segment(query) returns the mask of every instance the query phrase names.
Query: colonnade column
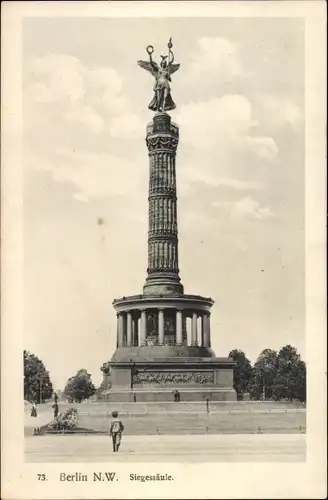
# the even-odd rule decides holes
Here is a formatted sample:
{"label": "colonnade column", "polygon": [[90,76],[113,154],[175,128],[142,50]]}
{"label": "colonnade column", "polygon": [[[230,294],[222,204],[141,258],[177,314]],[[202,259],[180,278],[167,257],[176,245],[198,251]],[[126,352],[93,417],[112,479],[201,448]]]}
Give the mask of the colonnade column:
{"label": "colonnade column", "polygon": [[119,326],[119,315],[118,313],[116,314],[117,320],[117,339],[116,346],[119,347],[120,347],[119,342],[120,333]]}
{"label": "colonnade column", "polygon": [[127,312],[127,347],[131,347],[132,343],[132,319],[131,312]]}
{"label": "colonnade column", "polygon": [[159,309],[158,312],[158,341],[159,345],[163,345],[164,343],[164,311],[163,309]]}
{"label": "colonnade column", "polygon": [[178,310],[176,312],[176,343],[177,345],[181,345],[183,344],[183,340],[182,321],[182,311]]}
{"label": "colonnade column", "polygon": [[203,338],[204,338],[203,342],[204,347],[211,347],[211,341],[210,322],[210,314],[207,314],[203,316]]}
{"label": "colonnade column", "polygon": [[146,310],[141,310],[141,320],[139,336],[139,346],[145,346],[146,342],[146,327],[147,329],[146,320]]}
{"label": "colonnade column", "polygon": [[191,339],[191,344],[192,346],[196,346],[198,345],[197,336],[197,319],[198,317],[197,312],[194,312],[192,316],[192,320]]}
{"label": "colonnade column", "polygon": [[133,317],[133,338],[132,345],[134,346],[138,346],[138,317]]}
{"label": "colonnade column", "polygon": [[122,314],[117,314],[117,343],[118,347],[123,347],[124,331],[124,318]]}
{"label": "colonnade column", "polygon": [[201,317],[201,346],[204,347],[205,345],[205,338],[206,320],[206,315],[203,314]]}

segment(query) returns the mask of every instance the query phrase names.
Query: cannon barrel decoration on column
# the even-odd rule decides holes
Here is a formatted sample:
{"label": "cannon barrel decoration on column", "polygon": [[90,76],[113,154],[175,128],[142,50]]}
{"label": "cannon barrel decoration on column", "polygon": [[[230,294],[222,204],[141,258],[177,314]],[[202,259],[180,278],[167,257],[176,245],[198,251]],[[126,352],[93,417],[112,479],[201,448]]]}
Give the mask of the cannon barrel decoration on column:
{"label": "cannon barrel decoration on column", "polygon": [[[138,61],[139,66],[151,73],[155,80],[153,97],[148,108],[155,113],[146,130],[146,142],[149,160],[148,221],[148,260],[147,275],[142,294],[125,296],[113,301],[117,316],[117,347],[110,361],[103,364],[104,382],[110,380],[110,388],[103,392],[103,398],[108,401],[151,401],[172,399],[172,388],[179,391],[181,400],[236,400],[236,394],[233,388],[233,375],[234,361],[228,358],[217,358],[211,347],[210,313],[214,302],[211,298],[198,295],[185,294],[179,273],[178,220],[176,179],[177,175],[176,155],[179,142],[179,127],[171,121],[171,117],[167,112],[175,109],[176,105],[171,95],[171,76],[181,65],[174,63],[173,44],[170,37],[167,55],[162,55],[159,66],[153,59],[154,48],[151,44],[146,48],[150,61]],[[187,332],[188,324],[192,328],[189,336]],[[202,325],[199,331],[198,318]]]}

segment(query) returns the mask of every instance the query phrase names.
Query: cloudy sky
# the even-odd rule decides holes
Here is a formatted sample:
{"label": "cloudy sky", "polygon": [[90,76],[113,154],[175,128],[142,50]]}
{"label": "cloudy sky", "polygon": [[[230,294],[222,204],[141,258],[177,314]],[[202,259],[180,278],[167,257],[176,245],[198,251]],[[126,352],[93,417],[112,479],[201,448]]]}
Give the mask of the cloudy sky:
{"label": "cloudy sky", "polygon": [[301,19],[225,18],[195,19],[28,18],[23,21],[24,164],[24,247],[25,251],[24,302],[25,347],[38,355],[46,364],[56,388],[63,388],[66,380],[80,368],[89,369],[96,384],[101,382],[100,365],[111,358],[116,342],[116,318],[112,303],[113,298],[141,292],[146,277],[148,160],[144,131],[153,114],[146,108],[152,97],[152,77],[137,66],[136,60],[146,57],[145,47],[152,43],[157,57],[166,52],[167,39],[172,36],[176,60],[182,67],[173,77],[172,94],[177,106],[171,117],[180,127],[177,171],[181,277],[186,292],[210,296],[216,300],[212,315],[212,343],[217,356],[226,356],[232,348],[242,348],[253,362],[262,348],[278,348],[290,342],[305,356],[304,306],[304,27]]}

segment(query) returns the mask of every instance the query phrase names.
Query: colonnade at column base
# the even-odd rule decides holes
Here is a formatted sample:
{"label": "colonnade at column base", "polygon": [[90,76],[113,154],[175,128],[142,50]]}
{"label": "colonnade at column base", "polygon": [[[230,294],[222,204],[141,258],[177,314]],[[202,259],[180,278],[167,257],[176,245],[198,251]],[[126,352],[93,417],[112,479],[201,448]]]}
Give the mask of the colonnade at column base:
{"label": "colonnade at column base", "polygon": [[[197,295],[187,295],[173,290],[165,294],[162,287],[157,293],[126,296],[115,300],[113,304],[117,314],[117,347],[135,347],[173,345],[181,345],[211,347],[210,318],[210,310],[214,302],[211,298]],[[172,287],[177,286],[183,286],[172,283]]]}

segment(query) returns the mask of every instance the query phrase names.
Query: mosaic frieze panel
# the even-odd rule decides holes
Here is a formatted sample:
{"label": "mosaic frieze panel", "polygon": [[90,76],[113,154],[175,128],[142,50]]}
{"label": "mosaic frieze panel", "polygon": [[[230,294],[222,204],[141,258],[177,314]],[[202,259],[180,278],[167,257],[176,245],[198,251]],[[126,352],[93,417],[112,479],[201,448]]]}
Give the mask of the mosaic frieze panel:
{"label": "mosaic frieze panel", "polygon": [[157,337],[158,333],[158,315],[157,311],[148,311],[147,318],[147,328],[148,336],[153,337]]}

